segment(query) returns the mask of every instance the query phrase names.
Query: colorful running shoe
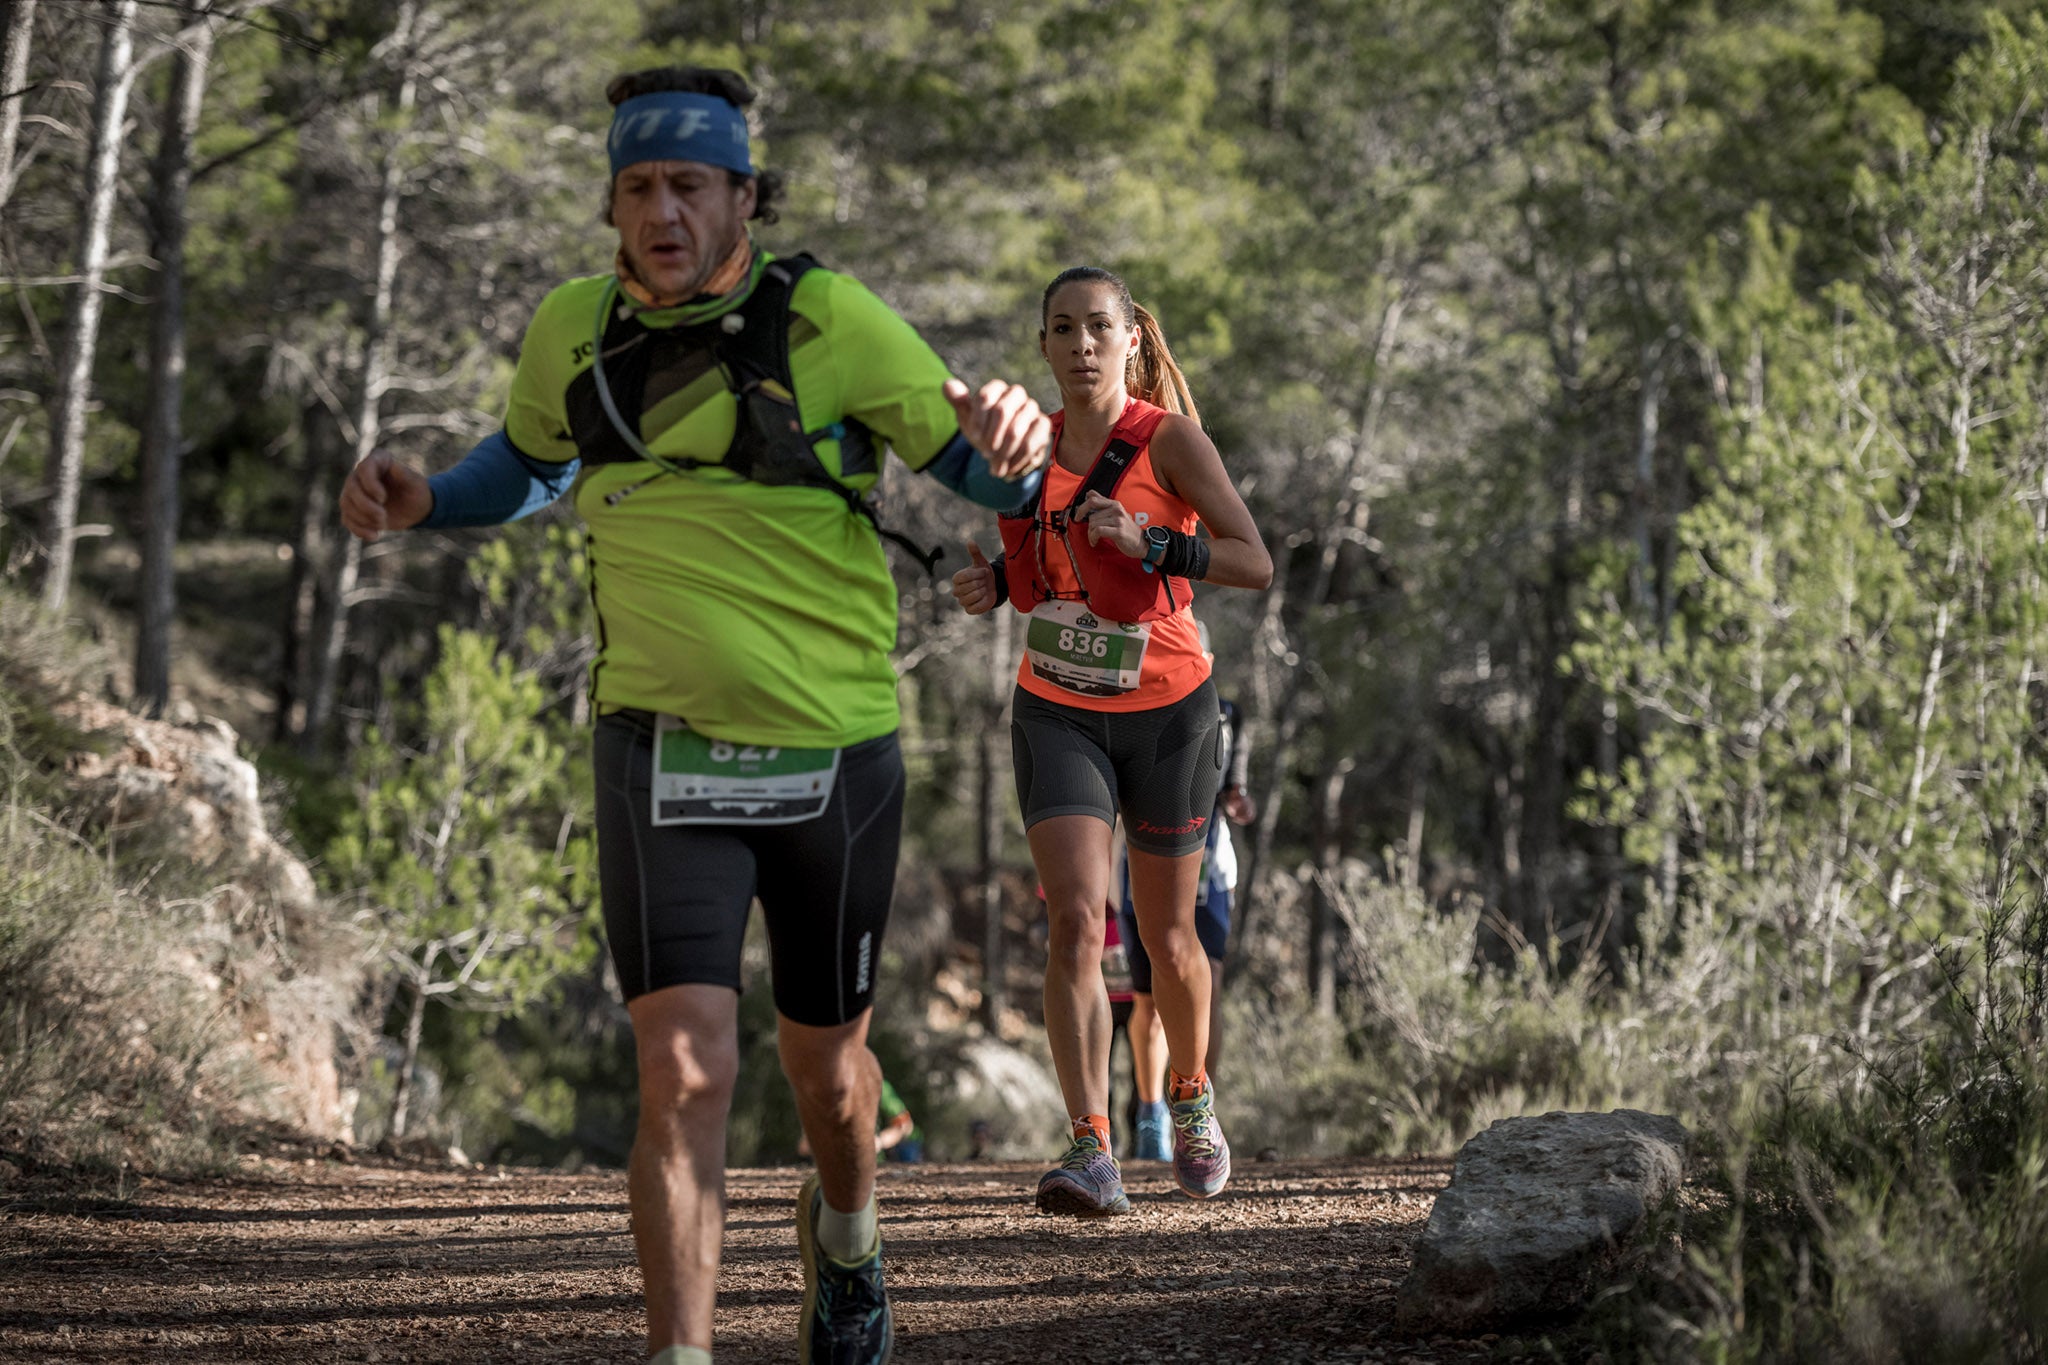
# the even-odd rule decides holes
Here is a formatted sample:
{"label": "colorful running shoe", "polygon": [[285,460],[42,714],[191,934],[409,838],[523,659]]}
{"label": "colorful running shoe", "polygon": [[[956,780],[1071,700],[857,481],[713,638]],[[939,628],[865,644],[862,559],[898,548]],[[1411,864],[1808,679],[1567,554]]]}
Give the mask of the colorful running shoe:
{"label": "colorful running shoe", "polygon": [[874,1253],[857,1265],[845,1266],[821,1251],[816,1242],[816,1220],[823,1200],[815,1172],[804,1182],[797,1200],[797,1224],[805,1290],[799,1333],[799,1361],[806,1365],[885,1365],[893,1350],[893,1321],[884,1286],[879,1238]]}
{"label": "colorful running shoe", "polygon": [[1042,1212],[1089,1217],[1100,1217],[1130,1212],[1131,1205],[1123,1187],[1117,1163],[1090,1132],[1076,1138],[1059,1164],[1042,1178],[1036,1192],[1036,1205]]}
{"label": "colorful running shoe", "polygon": [[1231,1176],[1230,1148],[1215,1117],[1213,1086],[1205,1085],[1201,1093],[1193,1098],[1170,1104],[1174,1132],[1172,1162],[1176,1182],[1183,1192],[1195,1199],[1211,1198],[1222,1191]]}
{"label": "colorful running shoe", "polygon": [[1132,1158],[1138,1160],[1165,1162],[1172,1160],[1171,1122],[1165,1100],[1148,1103],[1139,1103],[1137,1111]]}

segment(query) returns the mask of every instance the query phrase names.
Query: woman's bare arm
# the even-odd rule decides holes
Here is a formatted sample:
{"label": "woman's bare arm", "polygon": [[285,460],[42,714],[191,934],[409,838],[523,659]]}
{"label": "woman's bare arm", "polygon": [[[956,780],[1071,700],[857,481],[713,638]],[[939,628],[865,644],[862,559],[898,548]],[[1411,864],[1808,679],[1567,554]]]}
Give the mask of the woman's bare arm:
{"label": "woman's bare arm", "polygon": [[1192,506],[1211,537],[1211,557],[1205,582],[1216,585],[1262,590],[1272,582],[1272,561],[1255,522],[1233,484],[1214,445],[1198,423],[1184,416],[1168,415],[1153,434],[1150,450],[1154,471],[1163,487]]}

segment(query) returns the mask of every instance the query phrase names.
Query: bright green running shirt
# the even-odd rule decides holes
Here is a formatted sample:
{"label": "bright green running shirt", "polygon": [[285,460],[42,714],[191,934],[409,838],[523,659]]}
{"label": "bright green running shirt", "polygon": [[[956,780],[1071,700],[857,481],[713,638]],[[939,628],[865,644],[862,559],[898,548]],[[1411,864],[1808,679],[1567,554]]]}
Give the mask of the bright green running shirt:
{"label": "bright green running shirt", "polygon": [[[840,747],[889,733],[900,723],[891,655],[897,639],[897,596],[878,535],[831,490],[755,484],[717,469],[662,475],[652,463],[636,461],[584,468],[573,485],[576,507],[588,525],[591,589],[600,627],[592,690],[600,708],[634,707],[680,716],[701,733],[738,743],[792,747]],[[799,278],[792,300],[790,367],[805,429],[814,431],[849,416],[866,424],[914,470],[929,463],[958,430],[955,413],[941,391],[948,369],[910,326],[854,278],[815,267]],[[505,431],[516,449],[537,460],[562,463],[580,457],[569,431],[565,393],[589,363],[597,311],[613,279],[608,275],[571,280],[545,297],[526,332],[512,389]],[[716,371],[642,413],[640,437],[654,454],[717,462],[732,441],[738,406]],[[816,447],[829,472],[838,473],[838,442]],[[612,506],[606,495],[643,484]],[[876,475],[848,480],[865,492]]]}

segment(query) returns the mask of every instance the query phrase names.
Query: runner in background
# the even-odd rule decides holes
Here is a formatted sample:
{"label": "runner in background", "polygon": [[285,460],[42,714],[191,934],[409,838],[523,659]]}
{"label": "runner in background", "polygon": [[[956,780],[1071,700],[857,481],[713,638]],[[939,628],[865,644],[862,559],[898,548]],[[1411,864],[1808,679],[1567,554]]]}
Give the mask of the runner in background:
{"label": "runner in background", "polygon": [[[1230,700],[1219,701],[1220,742],[1225,752],[1225,779],[1215,807],[1220,818],[1211,820],[1198,885],[1195,926],[1211,971],[1210,1022],[1205,1069],[1215,1076],[1221,1049],[1222,986],[1238,870],[1236,851],[1227,824],[1249,825],[1256,819],[1256,808],[1247,788],[1249,752],[1241,710]],[[1165,1067],[1164,1044],[1151,991],[1151,965],[1135,935],[1136,917],[1130,893],[1128,865],[1119,868],[1119,918],[1123,935],[1134,943],[1129,952],[1133,986],[1133,1005],[1129,1028],[1139,1104],[1133,1115],[1134,1157],[1146,1160],[1170,1160],[1168,1116],[1163,1102],[1145,1105],[1144,1096],[1155,1095]],[[1205,625],[1201,633],[1206,653],[1209,637]]]}
{"label": "runner in background", "polygon": [[[1113,1071],[1117,1035],[1124,1035],[1127,1052],[1134,1056],[1137,1042],[1130,1030],[1134,996],[1131,966],[1131,949],[1124,938],[1117,913],[1106,913],[1104,919],[1104,942],[1102,962],[1102,975],[1111,1012],[1111,1059]],[[1163,1082],[1163,1069],[1151,1072],[1152,1085],[1149,1095],[1145,1093],[1139,1069],[1133,1065],[1134,1089],[1125,1108],[1127,1119],[1125,1138],[1134,1141],[1137,1116],[1143,1100],[1159,1101],[1159,1087]],[[1157,1050],[1163,1067],[1163,1042]],[[1114,1110],[1114,1083],[1110,1095]]]}
{"label": "runner in background", "polygon": [[[903,1163],[918,1163],[923,1157],[923,1131],[917,1124],[907,1104],[884,1075],[880,1082],[874,1150],[888,1160]],[[812,1154],[807,1135],[800,1133],[797,1144],[797,1156],[808,1159]]]}
{"label": "runner in background", "polygon": [[1042,297],[1040,346],[1062,394],[1042,493],[1001,517],[1004,557],[993,565],[971,546],[972,565],[954,576],[954,595],[974,615],[1007,601],[1031,616],[1013,707],[1012,738],[1020,805],[1048,909],[1047,1034],[1073,1133],[1070,1149],[1037,1186],[1038,1208],[1090,1217],[1127,1212],[1130,1207],[1110,1145],[1109,1100],[1110,1009],[1101,973],[1116,821],[1124,819],[1139,933],[1154,967],[1154,996],[1167,1038],[1174,1180],[1191,1198],[1213,1197],[1230,1178],[1230,1159],[1206,1069],[1210,974],[1194,925],[1195,882],[1222,772],[1217,742],[1218,708],[1192,610],[1194,582],[1264,589],[1273,569],[1259,532],[1195,414],[1193,400],[1154,317],[1135,304],[1125,283],[1106,270],[1083,266],[1060,274]]}

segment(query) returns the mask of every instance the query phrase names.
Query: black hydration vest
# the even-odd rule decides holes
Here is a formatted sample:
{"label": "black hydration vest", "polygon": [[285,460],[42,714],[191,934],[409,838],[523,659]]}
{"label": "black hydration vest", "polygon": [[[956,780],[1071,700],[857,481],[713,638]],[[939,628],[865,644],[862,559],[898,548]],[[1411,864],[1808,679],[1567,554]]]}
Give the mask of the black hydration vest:
{"label": "black hydration vest", "polygon": [[[647,459],[636,429],[640,415],[717,372],[738,406],[733,438],[720,461],[666,455],[657,462],[668,472],[718,468],[763,485],[813,487],[832,492],[888,539],[905,548],[932,574],[943,549],[923,550],[902,535],[881,527],[871,502],[827,469],[815,448],[820,440],[838,440],[841,474],[847,478],[877,471],[876,442],[869,428],[851,417],[807,433],[801,421],[790,363],[791,302],[799,279],[819,264],[807,253],[768,262],[750,294],[733,309],[701,323],[649,328],[634,310],[613,307],[592,365],[576,377],[565,394],[569,428],[585,468]],[[609,495],[615,503],[642,485]]]}

